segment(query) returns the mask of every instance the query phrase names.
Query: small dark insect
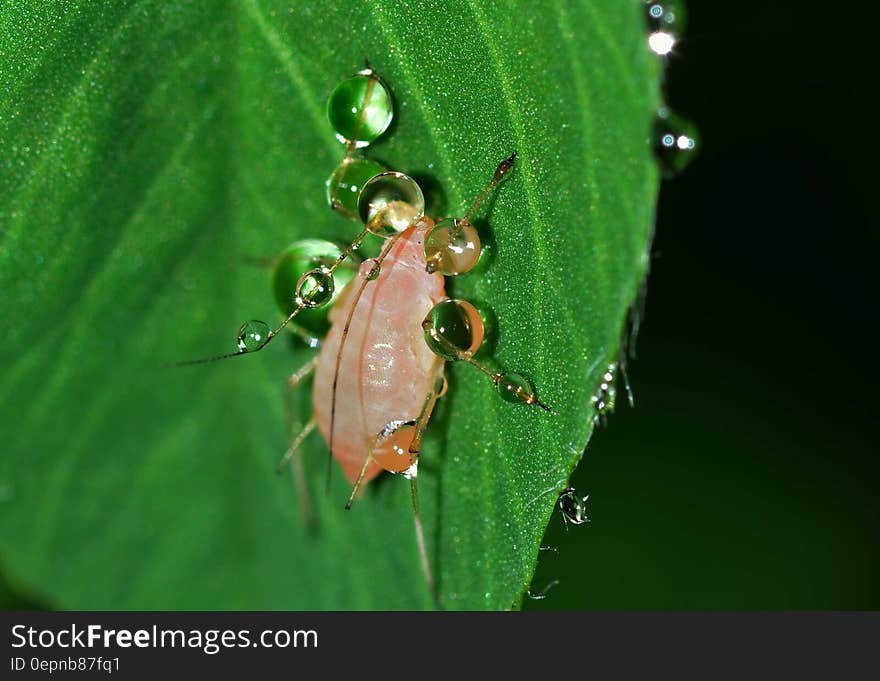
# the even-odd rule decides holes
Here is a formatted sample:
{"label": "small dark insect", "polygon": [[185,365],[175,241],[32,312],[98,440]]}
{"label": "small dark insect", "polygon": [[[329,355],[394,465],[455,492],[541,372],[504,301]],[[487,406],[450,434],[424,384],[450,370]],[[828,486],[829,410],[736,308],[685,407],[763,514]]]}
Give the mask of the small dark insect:
{"label": "small dark insect", "polygon": [[589,495],[579,498],[575,489],[570,487],[562,491],[558,498],[557,503],[562,515],[566,528],[569,522],[575,525],[591,522],[590,518],[586,514],[586,505]]}

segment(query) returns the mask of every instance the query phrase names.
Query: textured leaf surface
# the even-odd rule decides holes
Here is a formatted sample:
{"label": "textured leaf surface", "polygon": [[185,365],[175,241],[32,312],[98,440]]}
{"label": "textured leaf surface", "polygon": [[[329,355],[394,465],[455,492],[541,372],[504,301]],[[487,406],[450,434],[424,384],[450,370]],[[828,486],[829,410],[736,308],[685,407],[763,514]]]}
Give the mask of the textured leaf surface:
{"label": "textured leaf surface", "polygon": [[[314,434],[303,453],[321,524],[315,533],[305,528],[293,482],[273,472],[286,443],[282,382],[310,353],[281,342],[250,358],[187,369],[161,370],[163,362],[228,351],[239,322],[251,318],[278,320],[265,272],[247,263],[308,235],[350,239],[357,227],[326,210],[322,183],[343,156],[323,113],[326,94],[368,57],[394,90],[398,112],[392,131],[370,153],[393,167],[435,181],[447,212],[462,210],[512,148],[521,153],[518,168],[483,211],[481,226],[492,253],[485,271],[454,281],[453,292],[494,311],[497,325],[489,364],[525,373],[557,412],[554,416],[498,400],[491,383],[466,366],[456,366],[425,447],[421,480],[431,556],[447,608],[510,608],[528,585],[546,522],[592,430],[590,395],[616,351],[625,316],[644,272],[658,180],[647,138],[658,99],[659,66],[646,48],[640,1],[299,3],[247,0],[233,2],[15,2],[0,9],[0,309],[5,345],[0,373],[0,560],[11,584],[62,608],[418,608],[431,606],[418,566],[407,483],[399,479],[377,479],[348,514],[341,509],[349,490],[337,470],[329,495],[322,494],[326,445]],[[295,398],[299,420],[309,416],[309,389]]]}

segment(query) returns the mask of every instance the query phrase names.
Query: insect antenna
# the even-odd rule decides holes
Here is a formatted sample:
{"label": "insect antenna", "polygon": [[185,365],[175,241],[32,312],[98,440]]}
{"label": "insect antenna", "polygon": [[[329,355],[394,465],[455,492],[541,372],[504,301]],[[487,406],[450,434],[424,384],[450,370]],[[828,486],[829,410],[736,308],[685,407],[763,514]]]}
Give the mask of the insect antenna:
{"label": "insect antenna", "polygon": [[514,167],[518,153],[515,149],[512,154],[507,158],[499,163],[492,178],[482,191],[473,202],[463,218],[464,221],[469,221],[471,217],[490,193]]}
{"label": "insect antenna", "polygon": [[[243,324],[239,332],[239,351],[203,358],[172,363],[165,366],[178,367],[203,364],[255,353],[263,349],[304,310],[322,306],[330,302],[333,296],[334,288],[333,272],[360,247],[366,235],[371,232],[365,227],[340,254],[330,266],[321,266],[304,273],[296,285],[296,306],[287,318],[272,330],[263,322],[254,321]],[[252,324],[259,327],[259,331],[246,331],[246,327]],[[301,332],[294,323],[291,327],[298,333]],[[312,344],[311,338],[308,343]]]}

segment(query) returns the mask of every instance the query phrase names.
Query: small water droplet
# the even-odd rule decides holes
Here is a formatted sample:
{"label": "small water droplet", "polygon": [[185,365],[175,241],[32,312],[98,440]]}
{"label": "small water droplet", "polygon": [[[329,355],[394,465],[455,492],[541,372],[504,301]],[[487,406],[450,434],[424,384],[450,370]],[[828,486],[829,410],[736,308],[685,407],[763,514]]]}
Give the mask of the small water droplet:
{"label": "small water droplet", "polygon": [[240,352],[251,352],[258,349],[265,344],[269,336],[271,330],[268,324],[259,320],[249,320],[241,325],[238,331],[237,342],[237,347]]}
{"label": "small water droplet", "polygon": [[495,375],[494,380],[496,386],[499,393],[504,400],[516,403],[533,404],[535,401],[534,391],[529,381],[522,376],[512,372],[503,372]]}
{"label": "small water droplet", "polygon": [[697,154],[699,143],[696,127],[691,123],[675,114],[668,107],[664,106],[658,110],[655,120],[653,133],[654,137],[653,143],[655,156],[664,177],[671,177],[681,172],[690,164]]}
{"label": "small water droplet", "polygon": [[575,525],[579,525],[587,522],[591,522],[586,513],[586,505],[589,495],[580,498],[574,488],[570,487],[562,491],[558,497],[557,504],[563,516],[563,520],[566,524],[570,522]]}
{"label": "small water droplet", "polygon": [[345,144],[353,143],[356,148],[366,147],[385,132],[391,123],[393,116],[393,105],[389,90],[371,69],[365,69],[354,76],[345,80],[335,88],[328,99],[327,106],[328,119],[339,141]]}
{"label": "small water droplet", "polygon": [[603,418],[614,410],[616,399],[616,379],[617,363],[611,363],[603,374],[598,387],[591,399],[591,402],[596,412],[596,419]]}
{"label": "small water droplet", "polygon": [[376,258],[371,258],[366,260],[360,265],[359,272],[360,277],[371,281],[377,279],[381,272],[381,264]]}
{"label": "small water droplet", "polygon": [[679,0],[643,0],[646,18],[650,31],[665,29],[675,32],[678,36],[683,35],[686,25],[686,13],[684,7],[684,3]]}
{"label": "small water droplet", "polygon": [[325,266],[311,270],[302,275],[297,284],[295,302],[299,305],[311,308],[318,307],[327,303],[332,299],[334,291],[334,283],[332,274]]}

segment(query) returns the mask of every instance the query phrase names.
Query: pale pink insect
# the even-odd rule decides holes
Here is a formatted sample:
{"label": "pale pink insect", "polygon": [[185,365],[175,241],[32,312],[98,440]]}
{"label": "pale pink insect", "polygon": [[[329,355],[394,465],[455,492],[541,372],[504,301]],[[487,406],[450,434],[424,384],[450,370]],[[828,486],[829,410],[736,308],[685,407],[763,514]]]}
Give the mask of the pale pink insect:
{"label": "pale pink insect", "polygon": [[[480,240],[469,218],[514,165],[515,153],[499,164],[492,178],[462,218],[436,221],[423,215],[422,192],[412,179],[400,173],[386,172],[373,176],[360,191],[358,208],[365,226],[355,240],[330,266],[321,266],[302,275],[296,286],[295,308],[274,331],[260,321],[261,335],[250,334],[255,347],[247,347],[240,335],[239,352],[182,364],[201,363],[261,350],[303,310],[327,303],[333,291],[333,274],[370,233],[388,237],[379,257],[364,262],[357,277],[346,286],[329,314],[332,325],[317,357],[287,380],[291,390],[314,370],[313,416],[289,447],[278,467],[293,458],[300,445],[316,425],[353,489],[345,508],[349,509],[360,487],[384,470],[403,475],[410,480],[419,554],[426,582],[435,591],[421,522],[417,486],[418,459],[423,436],[437,400],[445,389],[444,362],[457,359],[471,364],[492,380],[504,399],[549,409],[538,401],[530,384],[518,374],[491,371],[473,358],[483,338],[482,320],[471,304],[446,298],[444,277],[464,273],[473,268],[480,254]],[[383,181],[413,189],[414,202],[388,192],[377,191],[378,202],[371,203],[368,187],[382,188]],[[361,111],[365,111],[379,80],[369,67],[355,77],[369,79]],[[355,160],[356,141],[349,141],[343,167]],[[301,466],[297,467],[305,509],[309,507]],[[331,193],[331,206],[353,217],[336,199],[337,184]]]}
{"label": "pale pink insect", "polygon": [[[325,442],[332,443],[332,452],[350,483],[355,483],[378,434],[392,419],[407,422],[418,419],[426,395],[431,391],[438,357],[428,348],[423,335],[422,322],[435,304],[445,298],[444,279],[440,274],[427,274],[423,246],[426,233],[434,224],[428,217],[402,233],[382,263],[378,278],[365,287],[358,301],[358,278],[352,282],[330,314],[332,325],[318,358],[313,391],[314,418]],[[336,362],[348,316],[356,304],[339,367]],[[361,482],[366,483],[381,472],[380,464],[370,463]],[[330,414],[335,403],[335,418]]]}

